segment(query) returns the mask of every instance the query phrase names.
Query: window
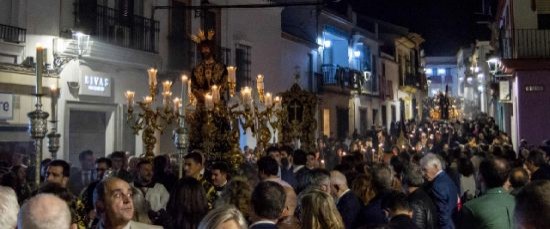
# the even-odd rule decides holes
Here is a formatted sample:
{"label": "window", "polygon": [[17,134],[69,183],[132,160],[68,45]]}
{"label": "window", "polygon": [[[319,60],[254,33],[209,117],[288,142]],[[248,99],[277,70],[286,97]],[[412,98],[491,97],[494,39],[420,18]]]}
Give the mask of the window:
{"label": "window", "polygon": [[547,30],[545,29],[550,29],[550,14],[539,14],[537,15],[538,29],[542,29]]}
{"label": "window", "polygon": [[237,86],[236,86],[238,89],[247,85],[251,85],[251,56],[250,58],[251,47],[247,45],[242,44],[238,44],[236,45],[235,58],[235,62],[237,69],[236,75],[237,81]]}

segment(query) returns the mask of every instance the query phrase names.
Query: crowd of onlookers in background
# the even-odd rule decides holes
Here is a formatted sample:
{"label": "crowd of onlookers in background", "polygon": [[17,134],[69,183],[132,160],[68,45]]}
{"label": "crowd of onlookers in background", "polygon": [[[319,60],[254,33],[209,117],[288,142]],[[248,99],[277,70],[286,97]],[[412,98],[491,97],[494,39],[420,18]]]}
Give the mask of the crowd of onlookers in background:
{"label": "crowd of onlookers in background", "polygon": [[389,130],[373,128],[362,135],[356,133],[340,141],[332,138],[322,137],[318,139],[316,151],[308,152],[284,144],[268,146],[262,154],[247,147],[242,151],[246,160],[237,171],[225,161],[208,161],[201,152],[195,151],[186,154],[183,160],[184,177],[178,180],[178,165],[175,159],[165,155],[158,155],[151,161],[136,157],[130,157],[124,152],[113,152],[107,157],[95,158],[94,152],[87,150],[79,154],[79,167],[72,166],[64,160],[44,160],[40,167],[42,184],[35,188],[27,177],[34,169],[24,164],[2,164],[0,175],[0,228],[133,228],[315,228],[500,228],[550,228],[550,140],[535,146],[522,141],[516,152],[512,146],[510,138],[500,130],[491,117],[481,115],[474,120],[426,122],[409,122],[393,123]]}

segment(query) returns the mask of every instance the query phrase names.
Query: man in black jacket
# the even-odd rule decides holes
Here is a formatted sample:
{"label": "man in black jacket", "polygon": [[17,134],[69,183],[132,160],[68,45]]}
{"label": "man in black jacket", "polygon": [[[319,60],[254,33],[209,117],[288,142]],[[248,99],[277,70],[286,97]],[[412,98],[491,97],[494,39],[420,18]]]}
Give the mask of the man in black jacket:
{"label": "man in black jacket", "polygon": [[423,184],[424,180],[422,176],[422,172],[421,168],[417,165],[411,164],[405,171],[405,176],[403,182],[408,193],[408,200],[413,213],[413,217],[412,219],[414,223],[418,228],[425,229],[432,229],[436,228],[436,220],[437,218],[435,214],[437,214],[435,206],[432,201],[429,195],[421,188]]}
{"label": "man in black jacket", "polygon": [[410,205],[407,199],[406,195],[400,192],[394,191],[388,194],[387,198],[382,201],[382,208],[384,212],[389,219],[389,222],[385,228],[392,229],[417,229],[417,227],[412,220],[413,213],[411,209]]}

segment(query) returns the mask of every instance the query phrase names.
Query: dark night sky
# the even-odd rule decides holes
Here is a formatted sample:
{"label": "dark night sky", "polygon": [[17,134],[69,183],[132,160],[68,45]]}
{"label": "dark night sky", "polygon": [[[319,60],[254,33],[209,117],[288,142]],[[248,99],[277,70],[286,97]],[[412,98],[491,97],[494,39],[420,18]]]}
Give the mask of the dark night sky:
{"label": "dark night sky", "polygon": [[[374,18],[386,21],[409,28],[413,32],[421,34],[425,39],[424,48],[427,55],[455,55],[460,47],[468,46],[478,38],[487,39],[490,33],[486,24],[479,24],[475,22],[483,17],[476,13],[482,12],[482,0],[347,0],[352,4],[355,12]],[[341,0],[342,4],[346,0]]]}

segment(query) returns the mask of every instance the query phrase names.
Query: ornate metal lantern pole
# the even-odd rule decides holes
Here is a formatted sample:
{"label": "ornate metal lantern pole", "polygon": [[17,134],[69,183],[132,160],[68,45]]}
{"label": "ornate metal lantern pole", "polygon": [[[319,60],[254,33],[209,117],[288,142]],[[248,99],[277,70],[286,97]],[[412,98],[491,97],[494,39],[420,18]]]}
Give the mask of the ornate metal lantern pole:
{"label": "ornate metal lantern pole", "polygon": [[42,111],[42,95],[43,97],[42,86],[43,63],[44,53],[44,49],[41,45],[37,45],[36,52],[36,90],[34,94],[33,94],[36,98],[35,110],[27,114],[30,120],[29,127],[29,131],[32,139],[34,140],[35,152],[34,164],[35,168],[35,184],[37,188],[40,183],[40,166],[42,158],[42,147],[43,139],[47,132],[47,119],[49,115],[47,112]]}
{"label": "ornate metal lantern pole", "polygon": [[51,100],[52,98],[51,105],[51,110],[52,114],[51,119],[52,127],[51,132],[47,134],[48,140],[48,150],[51,154],[52,159],[56,159],[57,157],[57,151],[59,150],[60,146],[60,139],[61,135],[57,132],[57,102],[59,97],[60,89],[56,87],[51,87]]}

